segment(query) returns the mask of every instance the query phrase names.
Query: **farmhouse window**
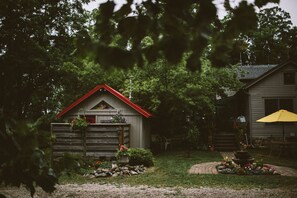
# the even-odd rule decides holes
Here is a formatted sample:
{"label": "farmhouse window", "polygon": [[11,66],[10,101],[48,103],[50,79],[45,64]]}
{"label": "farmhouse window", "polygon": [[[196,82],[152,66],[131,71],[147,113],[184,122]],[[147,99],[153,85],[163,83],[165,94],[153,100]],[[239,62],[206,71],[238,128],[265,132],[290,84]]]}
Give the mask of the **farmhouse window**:
{"label": "farmhouse window", "polygon": [[294,85],[295,83],[295,73],[293,72],[285,72],[284,75],[284,85]]}
{"label": "farmhouse window", "polygon": [[293,99],[265,99],[265,115],[268,115],[277,111],[281,109],[287,110],[289,111],[293,111]]}

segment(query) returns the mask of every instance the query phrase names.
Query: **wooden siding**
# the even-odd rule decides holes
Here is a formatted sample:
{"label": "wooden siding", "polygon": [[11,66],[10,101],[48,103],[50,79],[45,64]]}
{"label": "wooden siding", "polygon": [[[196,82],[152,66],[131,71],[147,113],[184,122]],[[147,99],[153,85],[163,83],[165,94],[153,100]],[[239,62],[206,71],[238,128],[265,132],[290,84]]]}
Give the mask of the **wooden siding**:
{"label": "wooden siding", "polygon": [[[249,106],[250,104],[249,112],[251,137],[271,137],[269,136],[277,137],[282,137],[282,126],[279,124],[273,124],[259,123],[255,121],[265,116],[265,99],[274,98],[293,98],[294,112],[297,113],[297,85],[284,85],[283,78],[283,73],[287,71],[295,71],[295,79],[297,79],[297,69],[295,65],[288,65],[279,71],[271,75],[257,84],[250,88],[248,92],[249,96]],[[288,136],[292,133],[297,133],[297,124],[285,124],[285,128],[286,136]]]}
{"label": "wooden siding", "polygon": [[[117,150],[120,144],[124,143],[125,145],[130,146],[130,124],[90,124],[87,129],[86,136],[86,156],[99,157],[114,157]],[[67,153],[83,155],[84,145],[82,133],[76,130],[74,132],[71,128],[70,124],[64,123],[52,123],[51,125],[52,133],[55,135],[56,139],[55,143],[53,145],[53,156],[59,156]]]}
{"label": "wooden siding", "polygon": [[130,126],[130,146],[134,148],[144,148],[141,145],[141,141],[140,136],[142,132],[142,119],[147,119],[142,117],[144,116],[139,115],[137,116],[130,116],[126,115],[128,116],[124,116],[128,124],[129,122]]}
{"label": "wooden siding", "polygon": [[150,146],[151,137],[150,130],[150,123],[148,119],[144,119],[142,120],[143,130],[143,135],[142,139],[144,147],[145,148],[149,148]]}

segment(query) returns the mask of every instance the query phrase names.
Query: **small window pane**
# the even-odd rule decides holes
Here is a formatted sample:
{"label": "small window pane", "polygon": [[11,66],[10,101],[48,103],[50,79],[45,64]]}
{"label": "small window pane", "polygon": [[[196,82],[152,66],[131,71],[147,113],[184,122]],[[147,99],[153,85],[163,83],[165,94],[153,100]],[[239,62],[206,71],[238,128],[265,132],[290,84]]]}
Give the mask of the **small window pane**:
{"label": "small window pane", "polygon": [[284,109],[289,111],[293,111],[293,99],[280,99],[280,109]]}
{"label": "small window pane", "polygon": [[295,73],[293,72],[286,72],[288,73],[284,73],[284,84],[287,85],[294,85],[295,83]]}
{"label": "small window pane", "polygon": [[104,101],[99,102],[96,106],[95,106],[90,110],[108,110],[115,109],[113,107],[106,102]]}
{"label": "small window pane", "polygon": [[95,115],[87,115],[86,118],[87,123],[95,123]]}
{"label": "small window pane", "polygon": [[278,110],[278,99],[265,99],[265,115],[269,115],[269,114],[273,113]]}

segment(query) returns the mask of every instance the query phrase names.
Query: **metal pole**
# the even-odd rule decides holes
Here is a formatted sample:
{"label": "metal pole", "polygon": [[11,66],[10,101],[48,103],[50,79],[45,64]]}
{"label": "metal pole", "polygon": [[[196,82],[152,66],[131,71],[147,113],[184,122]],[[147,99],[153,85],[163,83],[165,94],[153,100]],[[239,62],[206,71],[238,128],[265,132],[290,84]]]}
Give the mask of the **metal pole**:
{"label": "metal pole", "polygon": [[283,142],[285,142],[285,130],[284,132],[285,128],[284,125],[285,127],[285,123],[283,121],[282,125],[283,129]]}

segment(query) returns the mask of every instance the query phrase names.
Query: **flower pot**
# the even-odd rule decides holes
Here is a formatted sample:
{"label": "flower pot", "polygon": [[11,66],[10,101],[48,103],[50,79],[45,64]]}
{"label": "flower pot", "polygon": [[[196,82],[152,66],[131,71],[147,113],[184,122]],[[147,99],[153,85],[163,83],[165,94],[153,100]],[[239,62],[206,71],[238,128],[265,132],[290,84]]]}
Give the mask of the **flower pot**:
{"label": "flower pot", "polygon": [[238,151],[234,153],[235,158],[232,159],[234,162],[242,167],[247,164],[249,163],[253,163],[254,162],[254,158],[251,158],[251,155],[246,151]]}
{"label": "flower pot", "polygon": [[123,164],[128,164],[129,163],[129,159],[128,156],[124,156],[126,155],[122,156],[118,159],[118,163]]}
{"label": "flower pot", "polygon": [[234,153],[235,157],[239,159],[249,159],[251,157],[249,153],[246,151],[238,151]]}

